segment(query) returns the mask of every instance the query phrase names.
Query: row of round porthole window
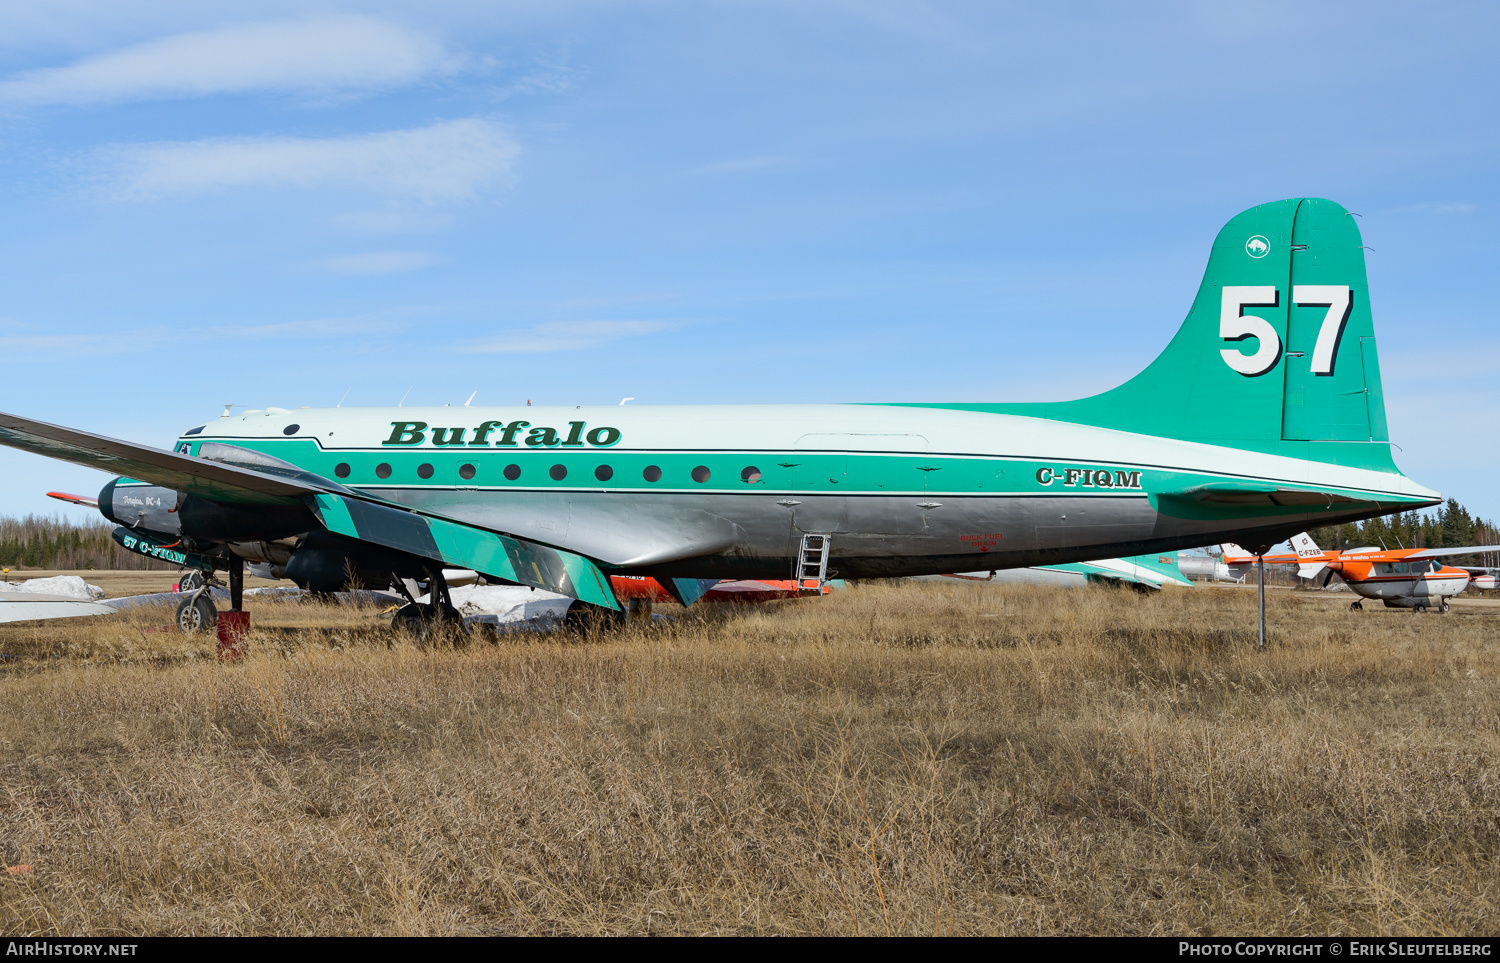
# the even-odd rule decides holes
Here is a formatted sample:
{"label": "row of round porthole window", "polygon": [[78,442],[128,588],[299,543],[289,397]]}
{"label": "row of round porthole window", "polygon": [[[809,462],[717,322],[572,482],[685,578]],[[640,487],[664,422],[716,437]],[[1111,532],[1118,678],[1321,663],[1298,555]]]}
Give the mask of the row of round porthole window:
{"label": "row of round porthole window", "polygon": [[[759,469],[753,466],[748,466],[742,470],[740,478],[746,483],[753,484],[761,480],[762,475]],[[647,482],[655,483],[663,477],[662,469],[654,464],[643,469],[642,476]],[[465,481],[475,479],[478,467],[472,463],[463,463],[458,470],[459,477]],[[698,466],[691,471],[691,477],[695,482],[704,483],[710,479],[712,472],[705,466]],[[593,474],[598,481],[610,481],[615,473],[609,465],[598,465]],[[556,481],[564,480],[568,474],[566,466],[559,464],[550,467],[549,476]],[[512,482],[520,478],[521,471],[520,465],[510,464],[503,471],[504,477]],[[423,463],[417,469],[417,475],[423,479],[431,479],[435,473],[434,465]],[[381,463],[375,467],[375,475],[381,479],[390,478],[393,468],[387,463]],[[342,480],[348,478],[352,470],[348,463],[340,463],[335,468],[335,475]]]}

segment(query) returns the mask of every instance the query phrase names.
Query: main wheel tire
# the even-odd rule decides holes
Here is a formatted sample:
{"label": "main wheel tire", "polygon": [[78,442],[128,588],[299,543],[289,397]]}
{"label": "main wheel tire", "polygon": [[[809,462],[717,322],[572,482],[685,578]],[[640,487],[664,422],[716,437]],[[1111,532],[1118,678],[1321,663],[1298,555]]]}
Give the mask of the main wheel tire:
{"label": "main wheel tire", "polygon": [[176,624],[181,631],[188,633],[195,633],[213,628],[217,622],[217,611],[208,595],[205,593],[183,600],[179,605],[176,612]]}
{"label": "main wheel tire", "polygon": [[1427,612],[1427,606],[1421,603],[1414,605],[1413,609],[1415,613],[1420,614]]}
{"label": "main wheel tire", "polygon": [[1351,611],[1362,611],[1363,609],[1362,603],[1358,601],[1351,603],[1349,607]]}
{"label": "main wheel tire", "polygon": [[456,639],[468,636],[468,628],[459,612],[450,607],[442,620],[434,619],[432,610],[428,606],[407,603],[396,612],[392,620],[392,629],[398,633],[404,634],[421,644],[439,636],[443,627],[451,627],[456,630]]}
{"label": "main wheel tire", "polygon": [[205,584],[204,575],[200,570],[194,569],[185,573],[180,577],[178,585],[178,591],[183,592],[195,592]]}
{"label": "main wheel tire", "polygon": [[574,601],[569,607],[563,619],[563,628],[584,634],[608,631],[612,631],[624,625],[627,617],[624,609],[612,610],[586,602]]}

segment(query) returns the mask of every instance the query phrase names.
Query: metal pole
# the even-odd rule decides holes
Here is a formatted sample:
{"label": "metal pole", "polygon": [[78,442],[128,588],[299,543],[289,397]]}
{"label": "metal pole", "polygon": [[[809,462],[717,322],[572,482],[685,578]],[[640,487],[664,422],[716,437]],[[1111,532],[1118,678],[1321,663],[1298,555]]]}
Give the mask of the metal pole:
{"label": "metal pole", "polygon": [[1265,579],[1264,558],[1262,554],[1258,559],[1259,632],[1258,652],[1264,653],[1266,646],[1265,593]]}
{"label": "metal pole", "polygon": [[231,610],[237,612],[242,611],[244,560],[231,551],[229,558],[229,583],[231,599]]}

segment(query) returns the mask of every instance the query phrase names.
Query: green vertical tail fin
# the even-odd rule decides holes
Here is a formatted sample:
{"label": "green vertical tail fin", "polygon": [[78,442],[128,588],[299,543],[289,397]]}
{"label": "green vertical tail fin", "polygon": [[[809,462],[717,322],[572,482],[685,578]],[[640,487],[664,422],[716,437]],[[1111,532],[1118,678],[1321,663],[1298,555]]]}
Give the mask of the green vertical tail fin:
{"label": "green vertical tail fin", "polygon": [[1257,206],[1231,219],[1216,237],[1200,289],[1183,325],[1160,356],[1131,381],[1099,395],[1070,402],[945,406],[1033,416],[1393,472],[1361,239],[1355,218],[1340,205],[1324,199],[1290,199]]}

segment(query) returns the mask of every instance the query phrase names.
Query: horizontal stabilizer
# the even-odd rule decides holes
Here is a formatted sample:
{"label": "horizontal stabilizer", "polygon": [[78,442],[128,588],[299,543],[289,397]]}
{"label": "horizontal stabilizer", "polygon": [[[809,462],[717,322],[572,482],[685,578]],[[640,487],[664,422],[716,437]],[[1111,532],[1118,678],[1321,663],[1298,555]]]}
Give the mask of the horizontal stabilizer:
{"label": "horizontal stabilizer", "polygon": [[1183,489],[1153,493],[1150,497],[1152,505],[1163,514],[1185,519],[1206,519],[1246,515],[1267,516],[1308,513],[1337,507],[1343,509],[1365,505],[1375,507],[1379,503],[1349,496],[1343,492],[1287,488],[1273,484],[1247,481],[1210,483]]}

